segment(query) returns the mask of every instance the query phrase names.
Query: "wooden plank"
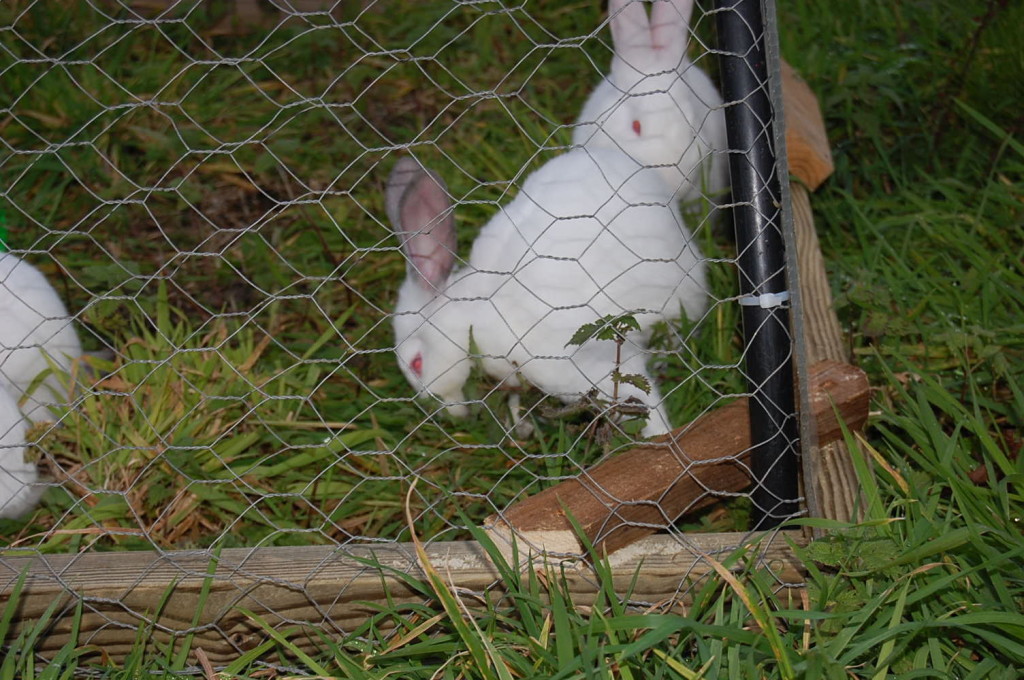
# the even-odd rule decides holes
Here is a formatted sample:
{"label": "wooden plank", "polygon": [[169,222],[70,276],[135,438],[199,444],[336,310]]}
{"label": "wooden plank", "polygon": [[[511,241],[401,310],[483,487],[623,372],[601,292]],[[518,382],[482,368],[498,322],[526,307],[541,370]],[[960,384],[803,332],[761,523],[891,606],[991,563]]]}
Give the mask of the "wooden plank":
{"label": "wooden plank", "polygon": [[[390,602],[395,605],[423,602],[429,598],[393,574],[405,573],[424,578],[411,543],[325,547],[318,546],[223,550],[217,558],[207,552],[135,552],[16,557],[0,556],[0,602],[6,602],[21,572],[28,572],[9,639],[34,624],[54,601],[59,602],[52,624],[40,637],[34,651],[47,660],[69,640],[77,601],[83,602],[78,645],[91,645],[110,662],[122,663],[137,641],[142,627],[154,644],[165,645],[193,634],[192,649],[201,648],[215,665],[226,664],[270,637],[244,609],[285,634],[299,649],[315,653],[320,632],[336,639],[360,626]],[[705,534],[686,537],[652,536],[609,558],[616,592],[631,592],[632,601],[676,607],[690,603],[689,588],[712,571],[704,556],[722,556],[757,539],[733,534]],[[476,542],[437,542],[426,546],[430,561],[458,593],[473,593],[496,602],[503,592],[497,570]],[[780,586],[797,586],[802,580],[801,566],[784,540],[768,535],[751,553],[752,563],[771,569]],[[587,606],[596,601],[597,579],[587,562],[557,558],[553,566],[566,581],[574,606]],[[469,608],[480,608],[482,599],[470,595],[463,599]],[[800,543],[800,534],[790,533],[785,538]]]}
{"label": "wooden plank", "polygon": [[[787,153],[791,174],[798,180],[790,183],[790,194],[796,239],[805,345],[808,363],[825,360],[848,361],[849,357],[843,333],[834,310],[830,285],[814,222],[809,192],[818,188],[833,171],[833,164],[820,108],[812,91],[788,64],[782,61],[782,79],[786,124]],[[812,515],[842,521],[855,521],[862,503],[861,492],[849,452],[842,441],[830,443],[816,441],[805,435],[803,444],[806,466],[805,479],[813,479],[814,489],[808,496],[815,501],[809,509]]]}
{"label": "wooden plank", "polygon": [[[610,553],[669,524],[683,515],[744,491],[752,482],[747,463],[751,446],[747,399],[739,399],[661,437],[607,460],[580,475],[538,493],[489,518],[485,525],[499,545],[509,545],[518,540],[522,552],[529,550],[554,553],[575,554],[582,552],[573,521],[600,553]],[[868,415],[869,387],[863,371],[839,362],[821,362],[811,367],[810,402],[820,441],[833,441],[842,435],[834,407],[849,428],[859,429]]]}
{"label": "wooden plank", "polygon": [[790,174],[796,177],[812,192],[816,189],[835,171],[821,111],[817,99],[808,86],[785,60],[781,60],[781,67],[784,113],[786,124],[786,147]]}
{"label": "wooden plank", "polygon": [[797,238],[797,247],[804,305],[803,310],[807,333],[806,346],[812,362],[824,360],[849,361],[844,337],[833,308],[833,299],[824,259],[821,253],[818,237],[815,230],[810,198],[805,188],[794,185],[791,197]]}
{"label": "wooden plank", "polygon": [[[805,188],[794,183],[791,187],[791,197],[797,241],[797,254],[800,271],[801,300],[804,317],[805,345],[809,361],[832,360],[847,360],[847,351],[843,334],[834,310],[830,285],[813,220],[808,192]],[[861,490],[849,452],[843,441],[827,442],[819,437],[817,443],[806,448],[805,455],[812,456],[811,476],[815,485],[815,498],[817,507],[810,508],[813,515],[840,521],[855,521],[859,516],[859,508],[863,507]]]}

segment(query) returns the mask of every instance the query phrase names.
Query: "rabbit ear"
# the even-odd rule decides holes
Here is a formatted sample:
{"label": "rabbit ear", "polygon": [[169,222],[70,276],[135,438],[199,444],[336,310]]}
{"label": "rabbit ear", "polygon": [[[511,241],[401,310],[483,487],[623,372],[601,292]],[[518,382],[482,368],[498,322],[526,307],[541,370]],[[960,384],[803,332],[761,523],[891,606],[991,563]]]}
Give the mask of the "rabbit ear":
{"label": "rabbit ear", "polygon": [[685,54],[689,35],[688,26],[693,7],[693,0],[654,0],[649,20],[642,0],[609,0],[609,18],[616,56],[628,63],[642,64],[652,59],[667,69],[677,67]]}
{"label": "rabbit ear", "polygon": [[689,38],[689,26],[694,4],[693,0],[666,0],[661,2],[655,2],[652,8],[651,21],[651,27],[652,45],[655,51],[664,50],[666,61],[671,61],[673,66],[677,65],[685,54]]}
{"label": "rabbit ear", "polygon": [[645,54],[652,46],[650,24],[642,0],[609,0],[608,7],[609,19],[613,41],[617,55],[629,60],[630,56],[638,54]]}
{"label": "rabbit ear", "polygon": [[443,180],[435,173],[426,170],[413,157],[403,157],[395,165],[388,180],[385,195],[386,211],[408,259],[407,268],[408,274],[421,288],[439,290],[447,279],[454,265],[456,244],[452,203]]}

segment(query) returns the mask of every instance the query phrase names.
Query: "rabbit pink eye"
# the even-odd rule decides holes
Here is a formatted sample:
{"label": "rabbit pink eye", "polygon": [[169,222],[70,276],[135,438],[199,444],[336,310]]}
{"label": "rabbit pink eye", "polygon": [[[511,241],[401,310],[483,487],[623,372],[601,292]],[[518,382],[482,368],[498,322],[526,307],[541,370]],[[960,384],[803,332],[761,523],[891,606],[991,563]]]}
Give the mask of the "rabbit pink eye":
{"label": "rabbit pink eye", "polygon": [[641,122],[635,119],[632,122],[632,128],[634,132],[637,136],[640,136],[642,131]]}
{"label": "rabbit pink eye", "polygon": [[422,377],[422,368],[423,360],[421,354],[417,354],[412,360],[409,365],[414,374],[418,377]]}

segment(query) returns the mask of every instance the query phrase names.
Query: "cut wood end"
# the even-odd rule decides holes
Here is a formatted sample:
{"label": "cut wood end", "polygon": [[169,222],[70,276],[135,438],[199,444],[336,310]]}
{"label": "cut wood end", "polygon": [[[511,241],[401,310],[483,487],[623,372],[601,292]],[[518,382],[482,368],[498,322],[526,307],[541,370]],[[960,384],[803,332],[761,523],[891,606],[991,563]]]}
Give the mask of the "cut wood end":
{"label": "cut wood end", "polygon": [[818,187],[835,171],[827,135],[818,100],[807,84],[784,59],[781,63],[782,84],[786,132],[787,153],[790,172],[813,191]]}
{"label": "cut wood end", "polygon": [[545,560],[550,556],[562,556],[569,558],[583,555],[583,547],[571,530],[540,530],[514,531],[507,522],[496,516],[490,516],[483,524],[485,531],[508,564],[514,564],[514,555],[519,558],[517,568],[522,570],[540,560]]}

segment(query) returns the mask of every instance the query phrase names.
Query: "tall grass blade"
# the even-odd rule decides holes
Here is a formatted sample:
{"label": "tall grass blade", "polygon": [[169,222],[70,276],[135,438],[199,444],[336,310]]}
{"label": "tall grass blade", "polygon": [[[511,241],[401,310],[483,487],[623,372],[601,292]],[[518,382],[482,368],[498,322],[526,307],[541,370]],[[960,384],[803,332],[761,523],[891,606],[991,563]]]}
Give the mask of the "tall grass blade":
{"label": "tall grass blade", "polygon": [[425,549],[416,532],[411,509],[412,494],[415,489],[415,480],[407,492],[406,507],[406,520],[412,542],[421,568],[427,577],[427,581],[445,611],[459,638],[465,646],[478,670],[484,678],[493,678],[490,651],[469,626],[463,616],[462,608],[454,594],[431,563]]}

